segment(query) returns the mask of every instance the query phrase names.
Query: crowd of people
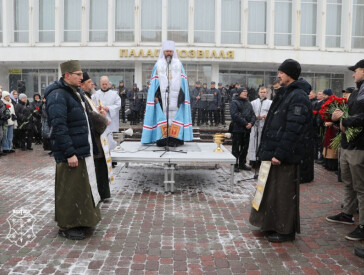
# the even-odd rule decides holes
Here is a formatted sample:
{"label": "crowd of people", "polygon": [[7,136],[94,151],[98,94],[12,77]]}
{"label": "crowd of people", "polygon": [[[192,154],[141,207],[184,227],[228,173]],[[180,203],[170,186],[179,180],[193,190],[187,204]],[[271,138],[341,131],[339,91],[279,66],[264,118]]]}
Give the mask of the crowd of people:
{"label": "crowd of people", "polygon": [[18,91],[14,90],[10,93],[7,91],[0,90],[0,95],[1,99],[0,106],[0,149],[1,147],[0,156],[4,156],[15,152],[15,149],[21,149],[22,151],[33,150],[32,143],[38,144],[45,143],[44,150],[50,150],[49,141],[42,134],[42,121],[44,102],[39,94],[34,94],[32,102],[29,101],[27,95],[23,93],[18,94]]}
{"label": "crowd of people", "polygon": [[[141,92],[135,83],[131,90],[126,89],[122,80],[114,90],[107,76],[102,76],[99,81],[100,89],[96,91],[95,84],[77,61],[69,61],[61,64],[62,78],[47,87],[43,98],[35,93],[31,103],[24,91],[1,91],[0,112],[0,156],[13,153],[17,147],[23,150],[32,150],[32,143],[43,143],[44,150],[50,150],[56,161],[56,188],[55,213],[60,235],[70,239],[81,239],[85,237],[82,227],[94,227],[101,219],[98,202],[110,198],[109,182],[113,181],[110,150],[117,146],[112,134],[119,131],[119,123],[130,119],[131,125],[143,121],[142,143],[169,144],[170,137],[176,146],[192,139],[192,125],[225,125],[225,108],[229,103],[231,119],[228,131],[232,133],[232,154],[236,157],[235,171],[257,169],[262,165],[270,170],[264,182],[262,200],[251,210],[250,223],[267,233],[267,239],[272,242],[292,241],[300,230],[299,205],[299,184],[312,181],[314,176],[314,160],[329,170],[338,172],[339,180],[345,183],[345,196],[342,213],[325,218],[328,222],[354,224],[353,214],[359,211],[359,226],[347,235],[345,239],[357,241],[364,239],[364,59],[350,67],[356,86],[345,89],[342,96],[347,99],[348,112],[337,109],[325,120],[320,112],[327,101],[335,93],[329,88],[315,92],[307,81],[300,77],[301,67],[297,61],[288,58],[279,66],[277,80],[272,83],[273,91],[262,85],[256,91],[239,84],[227,87],[213,81],[208,90],[206,83],[196,82],[193,90],[189,92],[187,77],[181,62],[177,58],[173,40],[162,44],[161,54],[153,70],[151,79]],[[356,126],[359,134],[353,139],[346,139],[347,129]],[[342,135],[340,149],[334,148],[331,143],[338,134]],[[356,248],[356,254],[364,258],[364,251]],[[130,112],[124,108],[128,99]]]}

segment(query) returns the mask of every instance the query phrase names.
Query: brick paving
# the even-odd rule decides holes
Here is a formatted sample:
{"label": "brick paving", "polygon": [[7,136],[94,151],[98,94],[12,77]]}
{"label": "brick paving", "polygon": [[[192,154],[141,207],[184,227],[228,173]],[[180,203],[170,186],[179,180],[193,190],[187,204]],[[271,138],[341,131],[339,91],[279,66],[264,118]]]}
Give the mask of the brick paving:
{"label": "brick paving", "polygon": [[[294,242],[275,244],[269,243],[259,231],[248,223],[252,196],[255,191],[255,180],[240,181],[253,176],[252,172],[236,173],[235,194],[228,191],[229,168],[222,166],[216,167],[191,165],[179,168],[176,173],[177,192],[168,195],[163,192],[163,171],[161,166],[131,164],[127,167],[119,163],[115,170],[116,182],[111,186],[112,196],[110,202],[101,204],[102,220],[96,228],[87,232],[87,239],[80,241],[72,241],[59,237],[54,219],[54,160],[37,145],[34,151],[22,151],[0,158],[0,274],[188,274],[364,274],[364,259],[357,257],[353,254],[354,247],[364,247],[361,242],[348,241],[344,238],[345,234],[353,230],[355,225],[332,224],[325,221],[325,217],[338,212],[343,199],[343,184],[338,182],[335,174],[325,170],[320,166],[315,166],[315,182],[301,185],[301,233]],[[27,232],[11,242],[9,233],[11,227],[14,210],[29,210],[16,215],[28,215],[23,221],[23,232]],[[28,237],[31,241],[26,243]]]}

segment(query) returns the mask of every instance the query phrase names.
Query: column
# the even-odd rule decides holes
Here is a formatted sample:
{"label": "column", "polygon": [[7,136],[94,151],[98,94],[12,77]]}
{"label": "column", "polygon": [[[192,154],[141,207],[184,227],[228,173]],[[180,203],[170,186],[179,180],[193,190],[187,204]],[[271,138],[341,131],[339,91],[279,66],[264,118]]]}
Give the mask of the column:
{"label": "column", "polygon": [[317,6],[317,41],[317,46],[318,46],[320,50],[325,50],[326,46],[326,21],[327,11],[326,13],[327,7],[327,1],[325,0],[320,0],[322,1],[318,1]]}
{"label": "column", "polygon": [[63,26],[64,21],[63,22],[63,17],[61,17],[62,12],[61,11],[61,0],[55,0],[55,46],[59,46],[60,45],[60,41],[64,41],[61,38],[63,31],[63,27],[61,30],[61,26]]}
{"label": "column", "polygon": [[353,7],[353,0],[344,0],[342,4],[342,10],[343,8],[342,15],[342,25],[341,29],[342,37],[342,41],[341,43],[345,50],[345,51],[350,52],[352,47],[352,37]]}
{"label": "column", "polygon": [[221,46],[221,3],[222,5],[221,0],[216,0],[215,13],[216,17],[215,15],[216,22],[215,20],[215,42],[217,47]]}
{"label": "column", "polygon": [[138,85],[138,87],[142,87],[143,83],[142,78],[142,62],[140,61],[135,61],[135,83],[139,84]]}
{"label": "column", "polygon": [[10,4],[8,1],[2,1],[3,9],[3,15],[2,13],[3,19],[3,44],[4,46],[8,46],[11,41],[13,41],[13,39],[11,39],[11,35],[15,35],[13,33],[14,28],[13,27],[13,2],[12,0]]}
{"label": "column", "polygon": [[189,13],[188,36],[188,44],[190,45],[194,44],[194,0],[189,0]]}
{"label": "column", "polygon": [[267,37],[267,44],[269,48],[274,48],[274,36],[275,18],[275,0],[267,0],[267,19],[266,23]]}
{"label": "column", "polygon": [[162,35],[162,41],[168,40],[167,39],[167,35],[168,23],[167,19],[168,20],[167,16],[168,12],[168,5],[167,0],[162,0],[162,31],[161,29]]}
{"label": "column", "polygon": [[108,3],[108,46],[112,46],[114,41],[115,41],[115,4],[115,0],[109,0]]}
{"label": "column", "polygon": [[243,47],[246,47],[248,43],[248,0],[242,0],[242,9],[241,13],[242,17],[242,24],[241,28],[242,32],[242,41]]}
{"label": "column", "polygon": [[140,12],[141,14],[140,7],[140,0],[135,0],[134,18],[134,32],[135,34],[134,41],[136,45],[140,45],[139,44],[141,40],[141,25]]}
{"label": "column", "polygon": [[81,25],[81,46],[86,46],[89,40],[89,20],[90,6],[89,1],[85,0],[82,0],[82,6]]}
{"label": "column", "polygon": [[293,0],[292,7],[292,40],[294,48],[295,49],[299,49],[300,47],[300,36],[301,16],[301,1],[299,0]]}
{"label": "column", "polygon": [[29,44],[32,46],[34,46],[35,42],[35,31],[38,31],[34,29],[36,25],[35,22],[35,17],[36,9],[35,5],[34,0],[29,0],[29,25],[28,30],[29,40]]}

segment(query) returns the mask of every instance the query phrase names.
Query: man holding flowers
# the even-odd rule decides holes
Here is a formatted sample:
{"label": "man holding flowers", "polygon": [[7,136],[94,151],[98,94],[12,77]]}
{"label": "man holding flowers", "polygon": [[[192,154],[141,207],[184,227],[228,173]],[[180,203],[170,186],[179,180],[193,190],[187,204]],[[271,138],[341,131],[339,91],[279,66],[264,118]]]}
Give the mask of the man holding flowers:
{"label": "man holding flowers", "polygon": [[[353,66],[349,67],[349,70],[354,71],[353,75],[354,81],[357,86],[357,90],[353,91],[348,101],[348,107],[347,112],[341,109],[337,109],[332,113],[332,121],[340,121],[340,128],[342,132],[341,145],[340,168],[341,166],[342,179],[345,185],[345,198],[342,212],[334,216],[326,217],[326,221],[347,224],[354,224],[353,214],[355,213],[357,205],[355,200],[358,200],[359,214],[359,224],[356,229],[344,238],[355,241],[364,240],[364,133],[363,129],[364,123],[364,59],[358,62]],[[364,251],[358,250],[356,253],[364,257]]]}

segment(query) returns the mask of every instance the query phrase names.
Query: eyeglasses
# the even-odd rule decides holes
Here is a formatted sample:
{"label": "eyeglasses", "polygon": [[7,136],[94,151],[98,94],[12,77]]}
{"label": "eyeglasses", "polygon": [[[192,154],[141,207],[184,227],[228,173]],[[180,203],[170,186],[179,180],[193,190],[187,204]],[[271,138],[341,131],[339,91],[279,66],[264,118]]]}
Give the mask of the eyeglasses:
{"label": "eyeglasses", "polygon": [[83,76],[83,73],[77,73],[69,72],[69,74],[74,74],[80,77]]}

